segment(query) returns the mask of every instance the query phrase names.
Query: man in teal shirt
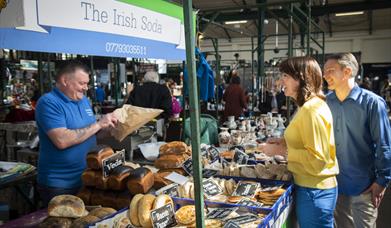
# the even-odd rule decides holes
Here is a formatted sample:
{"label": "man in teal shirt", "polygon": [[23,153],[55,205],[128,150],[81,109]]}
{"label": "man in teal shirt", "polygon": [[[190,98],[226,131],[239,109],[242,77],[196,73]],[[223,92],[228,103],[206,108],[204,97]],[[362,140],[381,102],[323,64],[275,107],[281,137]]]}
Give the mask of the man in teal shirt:
{"label": "man in teal shirt", "polygon": [[81,186],[81,175],[86,167],[86,155],[91,148],[96,145],[96,141],[95,134],[102,129],[114,126],[117,120],[112,113],[105,115],[97,123],[88,99],[84,95],[88,88],[89,76],[89,71],[87,67],[81,63],[77,62],[70,62],[60,69],[56,78],[56,85],[54,89],[40,98],[37,104],[35,113],[40,141],[40,151],[38,165],[38,190],[45,206],[55,195],[68,194],[76,194]]}
{"label": "man in teal shirt", "polygon": [[324,66],[324,77],[328,84],[328,88],[334,91],[327,95],[327,102],[332,113],[337,157],[341,173],[337,176],[339,193],[335,215],[336,227],[376,227],[377,210],[384,195],[385,190],[391,179],[391,131],[385,101],[379,96],[365,89],[360,88],[355,82],[355,77],[359,69],[357,61],[350,52],[329,57]]}

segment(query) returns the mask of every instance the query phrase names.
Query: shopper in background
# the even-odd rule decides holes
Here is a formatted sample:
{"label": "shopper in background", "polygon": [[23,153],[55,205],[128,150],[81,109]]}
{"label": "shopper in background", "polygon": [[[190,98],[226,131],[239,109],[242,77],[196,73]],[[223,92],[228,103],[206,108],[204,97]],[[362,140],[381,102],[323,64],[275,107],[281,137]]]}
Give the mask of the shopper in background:
{"label": "shopper in background", "polygon": [[81,185],[81,175],[86,167],[86,156],[91,147],[96,146],[96,139],[95,134],[102,129],[112,127],[116,124],[117,120],[112,113],[104,115],[97,123],[88,99],[84,95],[88,88],[89,76],[89,71],[87,67],[81,63],[77,62],[68,62],[65,66],[60,69],[56,78],[56,87],[50,92],[41,97],[38,101],[35,114],[40,141],[40,151],[38,165],[38,189],[45,207],[53,196],[64,194],[77,194]]}
{"label": "shopper in background", "polygon": [[96,95],[95,93],[96,97],[96,101],[101,105],[102,105],[105,99],[105,92],[103,88],[103,85],[100,83],[99,83],[95,91]]}
{"label": "shopper in background", "polygon": [[339,193],[335,217],[337,227],[376,227],[377,210],[384,195],[385,190],[389,183],[391,178],[391,132],[385,102],[382,98],[367,90],[361,88],[354,82],[358,71],[358,62],[351,53],[336,54],[329,57],[324,66],[324,77],[330,90],[334,90],[327,97],[327,102],[333,114],[337,156],[341,171],[337,178],[339,186]]}
{"label": "shopper in background", "polygon": [[232,76],[230,85],[227,87],[223,95],[223,100],[225,103],[224,117],[226,120],[228,116],[235,116],[235,118],[237,118],[242,115],[244,111],[247,107],[246,99],[244,91],[240,85],[240,77],[238,76]]}
{"label": "shopper in background", "polygon": [[287,147],[288,155],[288,169],[293,173],[296,190],[296,211],[300,228],[312,227],[310,228],[333,227],[333,213],[335,208],[337,197],[337,182],[338,166],[335,149],[332,114],[325,101],[325,97],[322,91],[322,75],[321,70],[317,62],[313,59],[309,57],[293,57],[282,62],[279,68],[282,73],[281,83],[284,88],[285,95],[291,97],[299,107],[297,112],[287,128],[283,139],[270,139],[268,143],[276,143]]}
{"label": "shopper in background", "polygon": [[159,76],[157,72],[153,71],[149,71],[144,75],[144,79],[143,84],[139,86],[135,86],[133,90],[132,90],[126,103],[136,106],[148,108],[161,109],[165,111],[160,115],[166,119],[167,119],[171,116],[172,110],[172,100],[170,92],[167,86],[159,84]]}

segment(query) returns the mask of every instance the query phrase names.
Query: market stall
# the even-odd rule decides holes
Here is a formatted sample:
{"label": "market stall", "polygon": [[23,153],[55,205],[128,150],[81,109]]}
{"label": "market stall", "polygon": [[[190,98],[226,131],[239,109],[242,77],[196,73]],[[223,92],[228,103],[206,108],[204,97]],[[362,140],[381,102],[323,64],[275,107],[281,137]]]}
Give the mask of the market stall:
{"label": "market stall", "polygon": [[[0,17],[1,25],[11,27],[0,29],[1,47],[24,50],[75,53],[93,55],[124,57],[184,59],[184,43],[186,43],[187,70],[189,77],[191,147],[182,142],[173,142],[160,146],[157,151],[148,151],[155,156],[145,156],[153,161],[153,167],[125,162],[125,154],[106,146],[91,150],[87,157],[88,168],[84,172],[82,176],[84,187],[77,196],[62,196],[54,198],[49,204],[48,216],[41,225],[63,224],[67,227],[99,226],[119,227],[131,224],[146,227],[166,227],[175,223],[187,226],[206,227],[238,226],[271,227],[291,207],[293,186],[289,181],[289,174],[277,170],[284,169],[285,157],[262,153],[262,149],[254,137],[255,128],[259,127],[261,136],[280,136],[283,124],[278,126],[271,115],[260,120],[244,120],[233,123],[227,123],[231,130],[228,141],[220,142],[225,148],[201,147],[197,83],[194,59],[194,24],[191,1],[184,1],[183,16],[180,7],[165,2],[142,5],[149,9],[139,7],[137,1],[96,1],[91,2],[39,0],[35,2],[27,1],[14,1],[2,12],[1,17],[23,13],[24,20],[13,24],[6,24]],[[247,176],[255,170],[259,172],[257,176]],[[268,179],[278,178],[282,180],[264,180],[268,174]],[[204,213],[204,205],[211,208]],[[27,12],[27,8],[36,10]]]}

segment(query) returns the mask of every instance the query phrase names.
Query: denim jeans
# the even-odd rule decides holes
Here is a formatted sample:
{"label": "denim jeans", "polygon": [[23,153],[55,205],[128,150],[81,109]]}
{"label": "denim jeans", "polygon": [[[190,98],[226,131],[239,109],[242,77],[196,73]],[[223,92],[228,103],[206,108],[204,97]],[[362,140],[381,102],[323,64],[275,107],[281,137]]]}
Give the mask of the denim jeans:
{"label": "denim jeans", "polygon": [[37,187],[38,192],[43,202],[43,206],[47,208],[48,204],[53,197],[60,195],[67,194],[71,195],[75,195],[79,192],[80,188],[79,187],[77,188],[68,189],[51,187],[43,185],[38,184]]}
{"label": "denim jeans", "polygon": [[335,209],[337,198],[338,192],[337,187],[329,189],[320,189],[303,187],[296,185],[296,212],[298,219],[299,224],[301,228],[333,228],[333,214]]}

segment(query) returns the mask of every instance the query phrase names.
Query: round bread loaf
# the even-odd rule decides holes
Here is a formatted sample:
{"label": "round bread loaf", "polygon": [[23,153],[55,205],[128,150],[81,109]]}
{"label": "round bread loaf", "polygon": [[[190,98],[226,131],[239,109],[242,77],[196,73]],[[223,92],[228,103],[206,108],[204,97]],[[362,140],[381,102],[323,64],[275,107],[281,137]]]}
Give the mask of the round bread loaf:
{"label": "round bread loaf", "polygon": [[150,213],[153,208],[153,204],[156,197],[155,196],[150,194],[146,194],[139,200],[138,205],[138,215],[139,221],[142,227],[145,228],[152,228],[152,223]]}
{"label": "round bread loaf", "polygon": [[171,154],[178,155],[187,153],[188,149],[186,143],[179,141],[172,141],[172,142],[162,145],[159,149],[159,154],[162,155],[166,155]]}
{"label": "round bread loaf", "polygon": [[139,223],[138,212],[138,203],[144,195],[142,194],[138,194],[134,196],[130,204],[129,209],[129,217],[132,224],[132,225],[137,226],[141,226],[140,221]]}
{"label": "round bread loaf", "polygon": [[116,211],[115,209],[107,207],[104,207],[100,208],[96,208],[91,211],[90,211],[88,215],[96,216],[97,217],[101,219],[102,219],[110,215],[115,213]]}
{"label": "round bread loaf", "polygon": [[173,209],[174,209],[174,204],[172,199],[169,195],[163,194],[162,195],[158,195],[154,201],[153,206],[153,210],[157,209],[166,205],[167,204],[171,204]]}
{"label": "round bread loaf", "polygon": [[46,219],[42,221],[43,222],[39,224],[39,228],[50,228],[57,227],[66,228],[70,228],[72,227],[73,219],[69,218],[55,217],[47,217]]}
{"label": "round bread loaf", "polygon": [[84,216],[87,212],[86,213],[84,202],[78,197],[71,195],[60,195],[51,199],[51,200],[48,205],[48,212],[49,216],[56,217],[77,218]]}
{"label": "round bread loaf", "polygon": [[86,216],[76,219],[72,224],[72,228],[82,228],[86,227],[86,225],[94,223],[100,220],[101,219],[97,217],[92,215],[86,215]]}

